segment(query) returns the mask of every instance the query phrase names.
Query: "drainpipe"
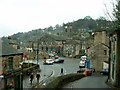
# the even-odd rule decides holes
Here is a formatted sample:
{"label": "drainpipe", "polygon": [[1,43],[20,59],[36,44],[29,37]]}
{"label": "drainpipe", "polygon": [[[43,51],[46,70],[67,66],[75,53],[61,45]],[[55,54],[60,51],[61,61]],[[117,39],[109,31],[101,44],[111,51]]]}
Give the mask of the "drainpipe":
{"label": "drainpipe", "polygon": [[110,64],[111,60],[111,56],[110,58],[111,54],[111,40],[109,35],[109,54],[108,65],[109,65],[108,68],[108,77],[107,82],[110,82],[110,75],[111,67],[110,69],[111,66],[111,62]]}
{"label": "drainpipe", "polygon": [[[21,71],[21,75],[20,78],[21,76],[20,82],[21,80],[20,85],[21,83],[20,90],[23,90],[23,61],[21,67],[22,71],[21,69],[22,73]],[[23,54],[22,56],[22,61],[23,59]]]}

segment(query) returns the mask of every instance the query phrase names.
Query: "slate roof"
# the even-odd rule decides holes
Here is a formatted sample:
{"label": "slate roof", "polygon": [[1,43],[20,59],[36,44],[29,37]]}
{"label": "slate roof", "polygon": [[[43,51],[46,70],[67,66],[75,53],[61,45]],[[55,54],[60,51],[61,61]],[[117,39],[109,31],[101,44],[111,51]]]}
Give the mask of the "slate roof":
{"label": "slate roof", "polygon": [[34,39],[36,38],[33,39],[36,40],[38,39],[42,41],[42,40],[45,41],[60,41],[67,40],[69,38],[67,36],[63,36],[59,35],[58,36],[56,35],[46,34],[41,35],[43,36],[39,36],[38,38]]}
{"label": "slate roof", "polygon": [[67,40],[68,37],[64,36],[54,36],[52,37],[56,39],[54,40]]}
{"label": "slate roof", "polygon": [[109,50],[109,46],[105,45],[107,44],[101,43],[97,43],[99,44],[94,45],[88,49],[92,49],[98,46],[99,45],[107,47]]}
{"label": "slate roof", "polygon": [[9,45],[9,43],[1,39],[0,42],[0,56],[11,55],[15,54],[19,54],[23,52],[18,52],[17,49],[16,49]]}
{"label": "slate roof", "polygon": [[79,43],[73,40],[69,40],[71,41],[68,41],[64,44],[70,44],[74,45],[79,44]]}

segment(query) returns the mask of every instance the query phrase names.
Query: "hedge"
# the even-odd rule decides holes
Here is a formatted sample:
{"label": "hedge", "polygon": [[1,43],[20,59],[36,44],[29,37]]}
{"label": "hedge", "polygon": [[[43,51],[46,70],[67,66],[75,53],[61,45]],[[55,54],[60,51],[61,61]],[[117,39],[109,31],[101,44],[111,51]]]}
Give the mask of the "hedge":
{"label": "hedge", "polygon": [[44,87],[47,88],[60,88],[64,85],[68,83],[82,78],[86,76],[80,73],[75,73],[73,74],[69,74],[60,76],[55,78]]}

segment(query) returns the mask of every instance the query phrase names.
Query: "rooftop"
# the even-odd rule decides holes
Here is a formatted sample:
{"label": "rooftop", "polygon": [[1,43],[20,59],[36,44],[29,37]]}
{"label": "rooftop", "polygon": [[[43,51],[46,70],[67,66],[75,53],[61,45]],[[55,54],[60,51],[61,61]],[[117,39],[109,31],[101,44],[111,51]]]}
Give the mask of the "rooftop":
{"label": "rooftop", "polygon": [[14,54],[20,54],[22,52],[18,52],[17,49],[13,48],[10,44],[9,46],[9,43],[4,40],[0,39],[0,56],[2,56]]}

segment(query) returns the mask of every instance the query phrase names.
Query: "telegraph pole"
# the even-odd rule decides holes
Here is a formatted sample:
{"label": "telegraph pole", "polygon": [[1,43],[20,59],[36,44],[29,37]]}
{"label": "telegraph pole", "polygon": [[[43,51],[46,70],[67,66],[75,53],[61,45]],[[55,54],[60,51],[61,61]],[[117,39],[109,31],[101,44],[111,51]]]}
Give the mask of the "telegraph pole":
{"label": "telegraph pole", "polygon": [[39,54],[38,56],[39,52],[39,41],[37,44],[37,64],[38,66],[38,61],[39,57],[38,59]]}

